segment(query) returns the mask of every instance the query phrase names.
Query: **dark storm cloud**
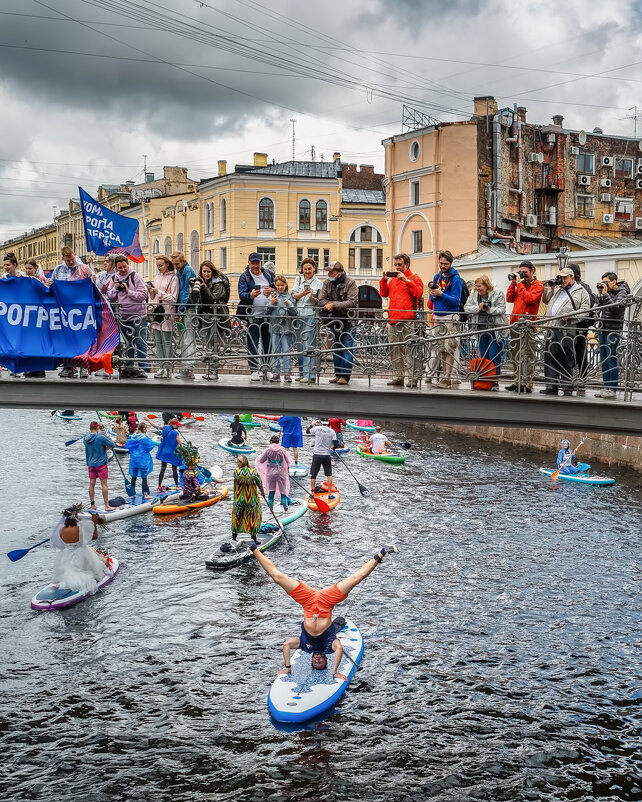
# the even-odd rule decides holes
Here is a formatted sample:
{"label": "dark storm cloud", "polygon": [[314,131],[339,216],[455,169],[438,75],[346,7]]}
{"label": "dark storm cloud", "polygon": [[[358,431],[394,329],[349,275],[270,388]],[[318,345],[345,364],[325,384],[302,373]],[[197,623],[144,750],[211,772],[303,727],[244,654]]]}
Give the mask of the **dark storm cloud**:
{"label": "dark storm cloud", "polygon": [[376,0],[374,9],[370,8],[361,15],[360,21],[371,26],[376,27],[393,22],[397,28],[405,30],[410,37],[415,36],[427,26],[436,26],[454,16],[477,16],[483,0]]}

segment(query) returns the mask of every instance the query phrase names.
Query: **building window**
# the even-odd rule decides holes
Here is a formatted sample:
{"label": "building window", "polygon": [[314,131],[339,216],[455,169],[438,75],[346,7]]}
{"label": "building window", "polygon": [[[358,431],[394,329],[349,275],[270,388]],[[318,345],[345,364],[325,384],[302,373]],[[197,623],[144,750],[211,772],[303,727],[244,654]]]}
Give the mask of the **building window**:
{"label": "building window", "polygon": [[178,252],[184,252],[184,237],[182,233],[177,234],[176,244],[176,248]]}
{"label": "building window", "polygon": [[227,204],[225,198],[221,198],[220,205],[219,215],[220,215],[219,227],[220,231],[226,231],[226,210]]}
{"label": "building window", "polygon": [[593,154],[583,153],[576,156],[576,169],[578,174],[584,174],[593,175],[594,173],[595,161],[595,157]]}
{"label": "building window", "polygon": [[259,203],[259,229],[274,229],[274,202],[269,198],[262,198]]}
{"label": "building window", "polygon": [[304,199],[299,202],[298,223],[298,230],[311,230],[311,205],[309,200]]}
{"label": "building window", "polygon": [[220,247],[220,256],[219,265],[221,270],[227,269],[227,247]]}
{"label": "building window", "polygon": [[329,266],[330,262],[330,250],[328,249],[324,249],[323,252],[323,267],[326,268]]}
{"label": "building window", "polygon": [[315,226],[317,231],[328,231],[328,225],[327,202],[324,200],[319,200],[316,204],[316,219]]}
{"label": "building window", "polygon": [[349,248],[348,257],[348,268],[354,270],[355,266],[355,261],[356,249],[354,248]]}
{"label": "building window", "polygon": [[200,259],[200,241],[198,232],[195,229],[190,236],[190,264],[195,266],[199,263]]}
{"label": "building window", "polygon": [[158,239],[159,238],[155,238],[153,242],[152,249],[152,253],[155,254],[159,254],[160,252],[160,243]]}
{"label": "building window", "polygon": [[29,258],[33,256],[32,251],[32,245],[31,242],[28,246],[28,256]]}
{"label": "building window", "polygon": [[418,206],[420,202],[420,184],[419,179],[415,181],[410,181],[410,199],[409,206]]}
{"label": "building window", "polygon": [[270,261],[276,264],[276,247],[268,247],[261,245],[257,245],[256,250],[259,254],[263,262]]}
{"label": "building window", "polygon": [[167,236],[165,239],[164,244],[164,255],[169,256],[167,257],[171,256],[172,250],[172,241],[171,237]]}
{"label": "building window", "polygon": [[65,233],[63,236],[63,245],[69,247],[71,247],[73,243],[73,237],[71,233]]}
{"label": "building window", "polygon": [[422,253],[422,230],[411,231],[412,241],[412,253],[417,254]]}
{"label": "building window", "polygon": [[623,221],[627,222],[633,220],[633,199],[627,199],[615,198],[615,220]]}
{"label": "building window", "polygon": [[616,158],[615,163],[615,169],[614,173],[616,178],[629,179],[633,177],[633,159],[627,158]]}
{"label": "building window", "polygon": [[594,218],[594,209],[595,197],[592,195],[576,194],[576,216],[581,217]]}
{"label": "building window", "polygon": [[307,252],[307,257],[313,259],[317,265],[318,267],[319,263],[319,249],[317,248],[309,248]]}
{"label": "building window", "polygon": [[420,153],[420,144],[418,140],[414,140],[410,146],[409,153],[411,161],[415,162],[418,160]]}
{"label": "building window", "polygon": [[359,266],[360,270],[368,271],[372,272],[372,249],[368,248],[361,248],[359,255]]}
{"label": "building window", "polygon": [[296,257],[296,267],[297,271],[299,271],[304,257],[303,254],[304,253],[303,248],[297,248]]}
{"label": "building window", "polygon": [[376,254],[376,264],[377,272],[383,272],[383,249],[378,248]]}

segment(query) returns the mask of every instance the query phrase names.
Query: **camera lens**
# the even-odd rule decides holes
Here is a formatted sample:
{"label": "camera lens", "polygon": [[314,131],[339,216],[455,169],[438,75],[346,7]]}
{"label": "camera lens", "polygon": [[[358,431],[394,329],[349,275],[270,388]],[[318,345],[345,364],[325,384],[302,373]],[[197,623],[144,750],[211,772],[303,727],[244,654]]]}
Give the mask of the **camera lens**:
{"label": "camera lens", "polygon": [[508,279],[509,281],[513,281],[516,280],[517,276],[515,273],[509,273],[508,275]]}

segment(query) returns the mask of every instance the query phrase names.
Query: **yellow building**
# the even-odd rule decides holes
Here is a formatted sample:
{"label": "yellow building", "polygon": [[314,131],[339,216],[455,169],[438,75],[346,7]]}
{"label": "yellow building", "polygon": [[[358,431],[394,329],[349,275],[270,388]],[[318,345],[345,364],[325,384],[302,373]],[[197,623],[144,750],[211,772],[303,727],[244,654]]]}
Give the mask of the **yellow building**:
{"label": "yellow building", "polygon": [[59,262],[56,225],[53,223],[30,231],[16,238],[7,241],[0,246],[2,253],[14,252],[19,263],[21,272],[26,259],[35,258],[45,271],[53,269]]}

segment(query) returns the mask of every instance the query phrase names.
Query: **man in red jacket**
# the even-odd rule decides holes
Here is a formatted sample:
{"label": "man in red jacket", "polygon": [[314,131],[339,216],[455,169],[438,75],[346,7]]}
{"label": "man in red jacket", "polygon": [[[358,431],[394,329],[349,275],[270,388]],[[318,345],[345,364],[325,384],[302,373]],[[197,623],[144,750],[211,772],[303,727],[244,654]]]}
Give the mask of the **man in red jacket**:
{"label": "man in red jacket", "polygon": [[[506,300],[514,305],[510,318],[510,325],[522,320],[536,320],[544,288],[542,282],[536,279],[534,266],[531,261],[521,261],[516,278],[512,280],[506,292]],[[536,343],[536,333],[534,325],[524,328],[518,326],[510,329],[510,350],[515,372],[515,382],[505,388],[509,391],[521,393],[532,393],[533,379],[535,373]]]}
{"label": "man in red jacket", "polygon": [[410,271],[410,257],[404,253],[395,255],[393,261],[394,271],[385,272],[380,282],[380,296],[389,298],[388,311],[388,339],[391,346],[390,351],[393,379],[387,383],[391,386],[404,386],[404,368],[408,377],[407,387],[416,389],[422,370],[421,361],[417,358],[416,346],[406,341],[417,333],[417,312],[419,301],[423,294],[424,287],[421,278]]}

